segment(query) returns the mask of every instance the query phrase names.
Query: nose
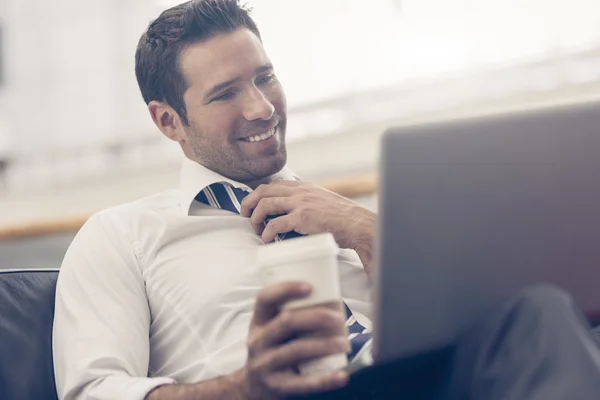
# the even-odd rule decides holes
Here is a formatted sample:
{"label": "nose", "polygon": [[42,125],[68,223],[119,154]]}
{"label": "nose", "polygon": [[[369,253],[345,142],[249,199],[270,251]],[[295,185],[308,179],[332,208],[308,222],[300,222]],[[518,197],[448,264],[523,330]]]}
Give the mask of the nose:
{"label": "nose", "polygon": [[251,89],[246,97],[243,114],[244,118],[249,121],[260,120],[270,120],[274,113],[275,108],[271,102],[265,97],[263,92],[255,87]]}

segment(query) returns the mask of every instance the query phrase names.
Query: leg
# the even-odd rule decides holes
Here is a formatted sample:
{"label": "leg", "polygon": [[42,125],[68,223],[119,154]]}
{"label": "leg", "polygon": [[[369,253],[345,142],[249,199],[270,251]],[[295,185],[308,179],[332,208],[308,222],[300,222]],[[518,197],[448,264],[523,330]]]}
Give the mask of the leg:
{"label": "leg", "polygon": [[446,381],[453,354],[453,348],[449,347],[428,353],[402,359],[386,364],[378,364],[364,368],[352,374],[348,385],[341,389],[308,397],[302,400],[396,400],[400,399],[419,400],[433,400],[445,386],[440,385]]}
{"label": "leg", "polygon": [[575,305],[569,295],[551,286],[539,286],[528,288],[507,304],[500,313],[493,316],[464,337],[457,345],[448,399],[483,399],[540,400],[555,399],[584,400],[600,398],[600,350],[587,322]]}
{"label": "leg", "polygon": [[471,400],[544,400],[552,399],[585,400],[600,398],[600,351],[597,340],[591,335],[589,325],[567,294],[551,286],[540,285],[525,290],[461,339],[454,348],[446,349],[425,358],[399,360],[393,364],[370,367],[358,372],[347,387],[341,390],[311,397],[316,400],[418,399]]}

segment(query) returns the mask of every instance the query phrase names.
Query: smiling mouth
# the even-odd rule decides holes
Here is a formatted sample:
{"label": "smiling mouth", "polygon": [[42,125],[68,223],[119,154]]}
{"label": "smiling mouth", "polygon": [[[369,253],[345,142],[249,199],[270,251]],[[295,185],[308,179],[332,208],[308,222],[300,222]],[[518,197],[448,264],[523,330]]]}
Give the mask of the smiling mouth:
{"label": "smiling mouth", "polygon": [[256,142],[260,142],[266,140],[270,138],[275,134],[277,127],[276,125],[275,127],[274,127],[268,131],[258,135],[256,135],[241,139],[242,140],[246,142],[252,142],[252,143]]}

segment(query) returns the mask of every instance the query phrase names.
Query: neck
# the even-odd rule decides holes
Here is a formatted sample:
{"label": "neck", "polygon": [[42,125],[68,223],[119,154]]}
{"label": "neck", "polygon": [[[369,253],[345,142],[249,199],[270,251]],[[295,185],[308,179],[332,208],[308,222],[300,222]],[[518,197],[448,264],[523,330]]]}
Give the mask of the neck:
{"label": "neck", "polygon": [[184,151],[185,156],[190,160],[205,167],[206,168],[221,175],[225,177],[246,185],[254,190],[262,184],[267,184],[271,182],[273,175],[270,175],[265,177],[248,180],[243,180],[235,178],[236,177],[229,176],[213,169],[206,165],[198,159],[192,156],[187,152]]}
{"label": "neck", "polygon": [[253,190],[254,190],[259,186],[262,184],[266,184],[270,182],[270,177],[266,177],[261,179],[247,182],[239,182],[246,185],[252,189]]}

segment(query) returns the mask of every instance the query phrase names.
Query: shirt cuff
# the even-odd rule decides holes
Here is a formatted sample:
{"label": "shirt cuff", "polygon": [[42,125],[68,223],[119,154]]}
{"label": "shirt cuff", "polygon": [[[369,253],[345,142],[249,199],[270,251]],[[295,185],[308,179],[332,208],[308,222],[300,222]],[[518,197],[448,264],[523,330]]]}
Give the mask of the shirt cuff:
{"label": "shirt cuff", "polygon": [[127,389],[127,399],[144,400],[149,393],[153,390],[160,386],[172,384],[178,384],[174,379],[166,377],[157,377],[155,378],[147,378],[137,379],[131,382],[131,385]]}

